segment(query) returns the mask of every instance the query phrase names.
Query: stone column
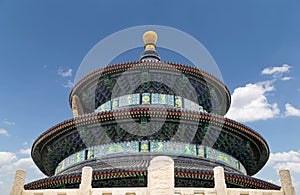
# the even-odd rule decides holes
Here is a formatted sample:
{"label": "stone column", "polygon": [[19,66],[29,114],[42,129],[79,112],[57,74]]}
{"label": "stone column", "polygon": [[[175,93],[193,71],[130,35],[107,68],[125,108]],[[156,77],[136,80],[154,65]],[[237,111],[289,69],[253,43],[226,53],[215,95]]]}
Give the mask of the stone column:
{"label": "stone column", "polygon": [[165,156],[159,156],[154,158],[150,161],[150,165],[148,168],[148,191],[150,195],[173,195],[174,193],[174,188],[175,184],[174,177],[174,162],[172,158]]}
{"label": "stone column", "polygon": [[17,170],[15,175],[13,187],[11,188],[10,195],[21,195],[24,189],[25,179],[26,175],[26,171],[24,170]]}
{"label": "stone column", "polygon": [[79,195],[89,195],[91,194],[92,184],[92,168],[90,167],[83,167],[82,171],[81,182],[81,183],[79,187]]}
{"label": "stone column", "polygon": [[281,187],[281,191],[285,192],[284,193],[284,195],[296,195],[296,193],[292,183],[291,176],[289,170],[281,170],[279,171],[280,177]]}
{"label": "stone column", "polygon": [[216,191],[216,194],[219,195],[227,195],[227,191],[226,187],[224,171],[223,167],[218,166],[213,169],[214,171],[214,181],[215,185],[214,187]]}

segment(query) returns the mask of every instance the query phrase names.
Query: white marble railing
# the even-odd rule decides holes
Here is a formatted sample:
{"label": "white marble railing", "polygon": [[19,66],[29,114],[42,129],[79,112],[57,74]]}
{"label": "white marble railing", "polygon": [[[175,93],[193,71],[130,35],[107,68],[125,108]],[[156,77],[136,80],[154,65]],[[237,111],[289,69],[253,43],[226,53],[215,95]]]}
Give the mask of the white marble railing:
{"label": "white marble railing", "polygon": [[265,190],[251,189],[229,188],[226,187],[224,176],[224,169],[221,167],[214,168],[214,181],[215,185],[214,188],[174,188],[174,161],[169,157],[163,156],[159,156],[152,159],[148,168],[148,188],[92,188],[91,184],[92,178],[92,168],[88,167],[84,167],[82,171],[82,177],[79,189],[56,189],[34,190],[24,190],[25,176],[26,174],[24,170],[17,170],[13,186],[11,189],[10,195],[296,195],[292,182],[290,174],[288,170],[284,170],[280,171],[280,179],[282,187],[281,190]]}

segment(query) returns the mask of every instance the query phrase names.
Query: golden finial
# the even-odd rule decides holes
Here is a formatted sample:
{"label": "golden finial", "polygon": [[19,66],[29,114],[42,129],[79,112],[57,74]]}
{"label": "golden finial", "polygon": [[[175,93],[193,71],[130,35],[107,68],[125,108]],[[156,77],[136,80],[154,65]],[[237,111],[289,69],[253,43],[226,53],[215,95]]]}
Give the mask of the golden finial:
{"label": "golden finial", "polygon": [[155,50],[156,46],[157,38],[158,37],[156,33],[157,32],[152,31],[148,31],[144,33],[143,38],[145,46],[144,45],[145,49],[146,50]]}

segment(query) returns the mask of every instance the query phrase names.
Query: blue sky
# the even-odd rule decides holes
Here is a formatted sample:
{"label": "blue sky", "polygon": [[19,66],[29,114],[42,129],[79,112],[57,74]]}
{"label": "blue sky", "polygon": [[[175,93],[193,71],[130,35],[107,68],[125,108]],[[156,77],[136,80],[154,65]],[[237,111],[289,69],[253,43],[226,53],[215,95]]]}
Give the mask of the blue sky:
{"label": "blue sky", "polygon": [[[284,166],[291,169],[295,185],[300,192],[300,144],[299,140],[300,110],[300,59],[299,55],[300,49],[299,2],[292,0],[213,1],[209,0],[181,1],[143,1],[139,0],[125,1],[106,0],[81,2],[77,1],[18,1],[0,0],[0,91],[0,189],[7,193],[13,181],[14,172],[18,168],[26,168],[28,173],[27,181],[42,177],[33,164],[29,154],[32,143],[41,133],[61,121],[73,117],[68,102],[70,89],[69,85],[73,83],[76,72],[83,58],[94,45],[111,34],[126,28],[142,25],[162,25],[176,28],[189,34],[202,43],[212,55],[221,70],[224,81],[232,94],[232,107],[228,117],[242,122],[259,132],[268,142],[272,153],[270,160],[264,169],[255,176],[276,182],[280,179],[276,171]],[[132,56],[132,60],[138,60],[139,56]],[[162,59],[170,62],[174,59]]]}

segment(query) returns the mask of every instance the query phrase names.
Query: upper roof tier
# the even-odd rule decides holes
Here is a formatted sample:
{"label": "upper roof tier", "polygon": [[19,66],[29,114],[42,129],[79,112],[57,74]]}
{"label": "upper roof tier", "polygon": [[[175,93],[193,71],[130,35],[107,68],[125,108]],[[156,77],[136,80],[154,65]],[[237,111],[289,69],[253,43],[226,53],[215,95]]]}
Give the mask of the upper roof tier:
{"label": "upper roof tier", "polygon": [[[141,55],[139,62],[131,62],[112,65],[101,68],[89,74],[78,82],[73,89],[70,95],[70,104],[75,117],[84,114],[91,113],[100,108],[103,110],[112,110],[117,107],[145,104],[153,104],[168,107],[177,107],[194,111],[203,111],[216,114],[225,115],[229,108],[230,104],[230,93],[224,84],[214,76],[195,67],[175,63],[161,62],[159,54],[156,50],[157,34],[151,30],[143,34],[144,50]],[[149,100],[143,102],[143,97]]]}
{"label": "upper roof tier", "polygon": [[[224,84],[215,77],[210,74],[196,68],[180,64],[149,61],[145,62],[131,62],[113,65],[100,69],[88,75],[77,83],[70,94],[70,104],[75,116],[94,112],[98,107],[115,99],[130,94],[141,94],[148,93],[149,97],[149,104],[153,104],[151,97],[152,94],[162,94],[171,95],[174,99],[172,100],[173,104],[159,104],[162,106],[170,106],[189,109],[183,101],[180,105],[176,104],[177,97],[190,101],[202,108],[209,113],[213,113],[221,115],[225,115],[229,108],[231,99],[230,93]],[[130,100],[123,100],[128,101],[123,104],[131,106]],[[142,97],[138,97],[140,102],[137,104],[142,104]],[[113,109],[113,105],[108,105],[111,107],[105,110]]]}

